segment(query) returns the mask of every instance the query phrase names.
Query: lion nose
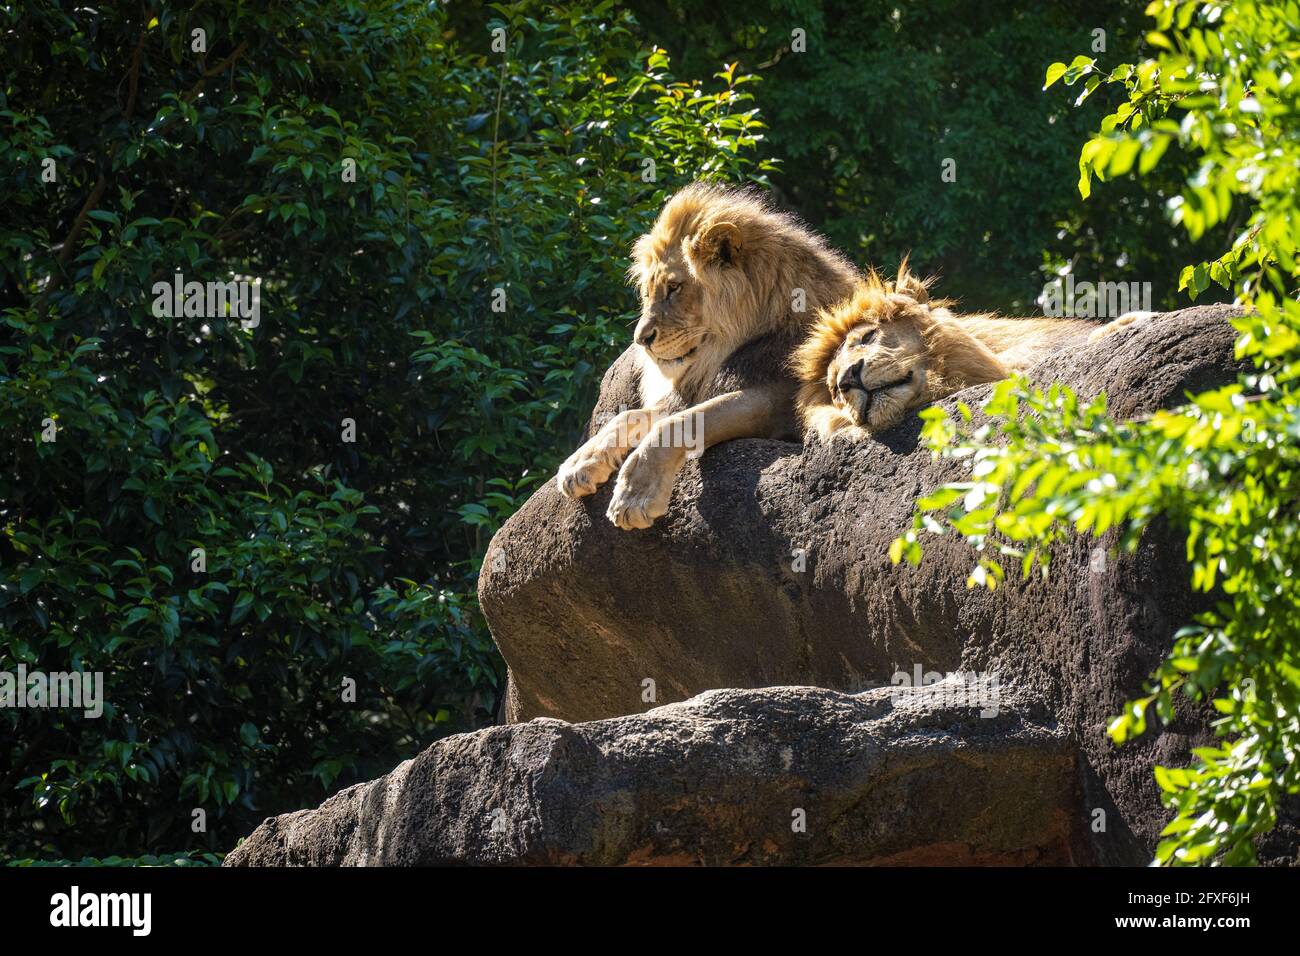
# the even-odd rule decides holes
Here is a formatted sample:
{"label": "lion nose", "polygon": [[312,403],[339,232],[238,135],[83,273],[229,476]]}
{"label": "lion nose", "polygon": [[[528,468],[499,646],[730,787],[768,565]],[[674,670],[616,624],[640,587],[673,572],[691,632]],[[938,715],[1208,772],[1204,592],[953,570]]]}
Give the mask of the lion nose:
{"label": "lion nose", "polygon": [[863,364],[863,360],[859,359],[858,361],[847,367],[842,372],[838,381],[838,389],[842,392],[850,388],[861,388],[860,374]]}
{"label": "lion nose", "polygon": [[656,338],[657,332],[653,322],[644,319],[639,322],[633,339],[641,346],[648,349]]}

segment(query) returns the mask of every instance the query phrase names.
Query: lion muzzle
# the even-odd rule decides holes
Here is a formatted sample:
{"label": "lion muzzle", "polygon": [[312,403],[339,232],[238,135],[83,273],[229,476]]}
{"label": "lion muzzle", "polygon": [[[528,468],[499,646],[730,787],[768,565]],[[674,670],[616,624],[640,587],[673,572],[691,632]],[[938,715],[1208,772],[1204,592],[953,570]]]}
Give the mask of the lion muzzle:
{"label": "lion muzzle", "polygon": [[861,359],[846,367],[842,370],[837,383],[838,390],[842,393],[854,388],[863,388],[860,376],[864,361]]}
{"label": "lion muzzle", "polygon": [[658,334],[657,316],[649,314],[641,317],[634,331],[634,341],[648,350]]}

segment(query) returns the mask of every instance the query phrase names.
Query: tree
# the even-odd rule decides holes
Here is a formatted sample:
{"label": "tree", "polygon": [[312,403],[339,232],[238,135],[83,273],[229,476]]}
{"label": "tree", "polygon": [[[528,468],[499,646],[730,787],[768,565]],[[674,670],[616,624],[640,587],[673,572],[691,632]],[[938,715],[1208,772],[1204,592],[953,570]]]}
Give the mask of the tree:
{"label": "tree", "polygon": [[636,303],[623,278],[628,247],[669,191],[699,175],[742,179],[766,168],[751,156],[761,128],[742,87],[751,78],[726,69],[709,86],[672,80],[664,53],[643,47],[611,6],[508,4],[471,28],[428,2],[82,5],[36,0],[0,11],[7,52],[0,70],[0,150],[10,175],[0,236],[0,652],[0,669],[103,674],[103,717],[58,708],[0,709],[0,854],[54,857],[229,847],[262,816],[315,803],[340,786],[384,772],[440,735],[491,720],[503,670],[473,601],[476,570],[491,531],[571,447],[601,369],[620,349]]}

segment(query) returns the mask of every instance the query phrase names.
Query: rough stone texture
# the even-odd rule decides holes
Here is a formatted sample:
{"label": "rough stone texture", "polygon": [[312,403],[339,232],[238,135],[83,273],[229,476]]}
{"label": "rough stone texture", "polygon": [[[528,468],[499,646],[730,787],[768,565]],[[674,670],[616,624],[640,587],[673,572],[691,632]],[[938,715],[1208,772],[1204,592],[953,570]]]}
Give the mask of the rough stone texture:
{"label": "rough stone texture", "polygon": [[918,690],[882,688],[854,696],[807,687],[716,691],[637,715],[575,725],[547,718],[446,738],[381,779],[344,790],[320,807],[267,820],[225,860],[226,866],[508,864],[806,864],[1057,865],[1088,861],[1079,815],[1074,747],[1043,707],[1003,697],[993,717],[953,701],[942,685]]}
{"label": "rough stone texture", "polygon": [[[1168,816],[1158,801],[1150,770],[1156,760],[1182,763],[1188,746],[1205,734],[1204,713],[1186,713],[1179,723],[1118,750],[1104,736],[1105,722],[1142,684],[1194,607],[1178,537],[1152,531],[1134,556],[1109,556],[1101,574],[1089,571],[1090,540],[1057,552],[1050,581],[1012,582],[994,594],[964,586],[973,562],[970,550],[950,536],[929,539],[920,570],[893,567],[887,546],[910,522],[915,498],[961,473],[960,463],[935,461],[919,441],[920,422],[913,420],[878,442],[824,446],[741,439],[714,447],[679,476],[668,515],[647,531],[621,532],[604,518],[610,487],[579,503],[565,499],[550,482],[534,495],[494,538],[479,585],[482,607],[511,671],[510,720],[546,716],[584,722],[644,710],[644,681],[654,680],[659,703],[682,700],[712,688],[806,684],[853,692],[887,683],[896,671],[987,672],[1046,706],[1081,752],[1082,812],[1105,811],[1107,831],[1091,838],[1098,862],[1141,862]],[[1105,389],[1114,414],[1127,417],[1178,403],[1191,391],[1229,382],[1235,370],[1228,307],[1208,306],[1167,314],[1094,345],[1056,354],[1029,371],[1037,383],[1064,382],[1086,397]],[[606,375],[596,413],[636,403],[627,354]],[[959,396],[973,406],[988,394],[984,385]],[[806,548],[806,570],[793,570],[793,551]]]}

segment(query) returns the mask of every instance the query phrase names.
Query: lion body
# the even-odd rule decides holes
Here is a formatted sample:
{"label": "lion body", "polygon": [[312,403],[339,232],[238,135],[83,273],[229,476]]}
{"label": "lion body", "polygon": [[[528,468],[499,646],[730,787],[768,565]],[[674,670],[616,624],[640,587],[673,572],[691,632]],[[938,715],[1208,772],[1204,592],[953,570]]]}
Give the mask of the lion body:
{"label": "lion body", "polygon": [[625,410],[605,424],[561,466],[556,481],[562,493],[575,499],[594,493],[616,470],[619,474],[606,516],[622,529],[646,528],[667,511],[672,484],[687,455],[673,435],[698,436],[691,455],[719,442],[741,437],[794,438],[801,432],[794,400],[798,385],[788,361],[819,311],[848,296],[861,277],[856,269],[793,216],[774,209],[761,194],[696,182],[668,200],[651,230],[635,243],[629,277],[637,285],[642,313],[634,334],[641,408]]}
{"label": "lion body", "polygon": [[925,283],[908,274],[905,262],[893,284],[873,273],[856,287],[852,296],[830,308],[822,310],[796,354],[794,365],[801,382],[797,403],[804,426],[826,441],[838,434],[855,437],[881,432],[898,424],[908,412],[974,385],[1002,380],[1062,348],[1082,346],[1150,314],[1129,314],[1101,327],[1089,320],[1062,318],[1011,318],[988,314],[958,314],[948,300],[930,300]]}

